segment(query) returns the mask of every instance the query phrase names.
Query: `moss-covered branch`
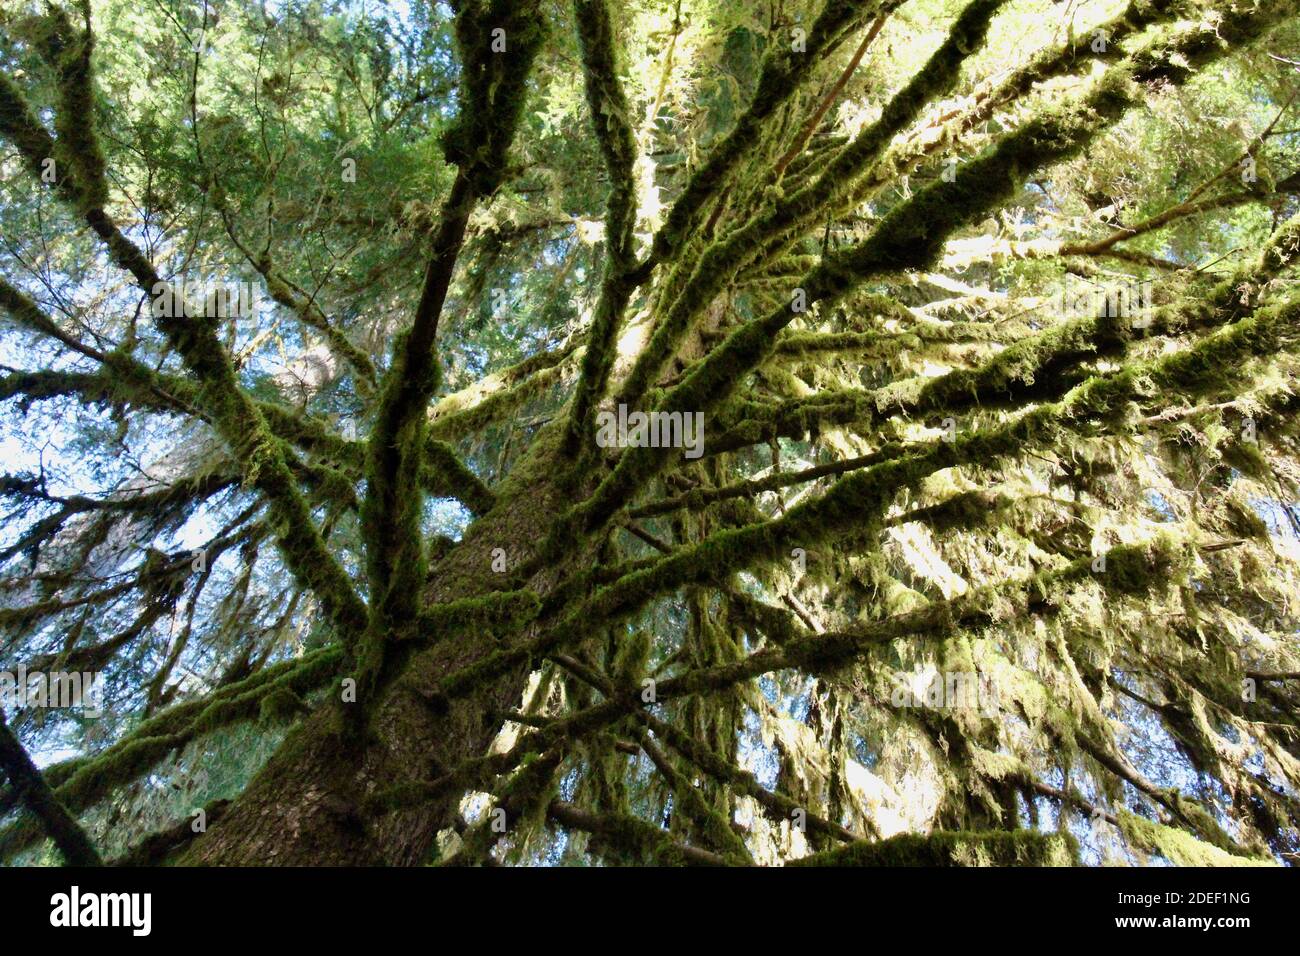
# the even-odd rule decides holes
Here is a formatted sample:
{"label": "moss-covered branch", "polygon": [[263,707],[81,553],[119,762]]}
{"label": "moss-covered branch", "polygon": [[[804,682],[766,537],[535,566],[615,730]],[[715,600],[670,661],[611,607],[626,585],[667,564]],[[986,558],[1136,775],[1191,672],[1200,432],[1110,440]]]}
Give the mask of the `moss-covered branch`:
{"label": "moss-covered branch", "polygon": [[720,782],[730,785],[752,798],[773,821],[790,821],[795,810],[804,810],[808,831],[843,841],[854,842],[861,838],[842,826],[804,808],[798,802],[783,794],[763,787],[754,775],[724,760],[699,741],[680,730],[670,722],[662,720],[647,711],[642,711],[640,716],[654,732],[693,764]]}
{"label": "moss-covered branch", "polygon": [[595,403],[604,392],[613,363],[615,338],[634,285],[628,276],[634,265],[633,230],[636,217],[636,186],[634,172],[637,149],[614,52],[613,26],[606,0],[575,0],[574,9],[582,53],[586,93],[592,124],[611,183],[605,218],[605,271],[570,412],[565,444],[568,455],[573,456],[584,438],[590,438]]}
{"label": "moss-covered branch", "polygon": [[880,0],[865,2],[849,0],[828,0],[807,34],[805,48],[796,52],[790,44],[776,43],[766,60],[750,105],[734,127],[687,183],[653,241],[650,262],[667,261],[681,246],[709,197],[716,195],[742,158],[758,142],[768,120],[794,94],[820,61],[824,51],[843,36],[844,32],[900,5],[896,0]]}
{"label": "moss-covered branch", "polygon": [[845,390],[779,404],[735,403],[727,410],[731,421],[727,430],[710,443],[713,454],[782,436],[801,437],[808,432],[849,425],[862,429],[892,417],[949,414],[973,408],[1010,407],[1057,397],[1084,379],[1084,364],[1122,355],[1140,334],[1169,335],[1212,329],[1238,321],[1260,305],[1260,295],[1242,295],[1244,289],[1261,290],[1289,263],[1300,240],[1300,216],[1293,216],[1274,231],[1257,256],[1208,288],[1194,288],[1174,302],[1154,309],[1142,333],[1134,330],[1131,316],[1087,316],[1066,321],[1016,342],[974,369],[959,369],[920,383],[915,389]]}
{"label": "moss-covered branch", "polygon": [[548,816],[564,827],[589,833],[598,840],[596,846],[606,843],[644,863],[663,866],[725,866],[732,865],[727,858],[707,850],[675,842],[667,832],[643,820],[626,814],[596,813],[582,809],[569,802],[557,800],[548,805]]}
{"label": "moss-covered branch", "polygon": [[[344,636],[358,634],[364,626],[367,612],[345,572],[326,547],[289,467],[284,442],[271,432],[262,413],[239,386],[230,358],[219,340],[215,326],[178,315],[155,315],[156,325],[199,383],[198,399],[239,462],[246,480],[269,499],[273,521],[286,563],[302,584],[317,593],[323,608]],[[81,214],[106,247],[113,262],[132,276],[145,294],[151,296],[165,283],[138,247],[126,237],[97,200],[107,191],[101,182],[83,182],[66,170],[60,174],[55,187]],[[21,93],[8,77],[0,77],[0,132],[17,145],[38,180],[43,158],[52,154],[53,141],[32,115]],[[80,118],[87,136],[93,137],[89,115]],[[82,175],[96,172],[92,165],[80,168]]]}
{"label": "moss-covered branch", "polygon": [[[890,140],[918,115],[925,104],[951,86],[972,50],[982,43],[992,17],[1006,0],[974,0],[962,13],[943,44],[903,90],[891,98],[880,118],[855,139],[837,160],[841,166],[828,171],[816,185],[772,204],[766,212],[708,249],[680,294],[666,293],[670,308],[656,325],[653,336],[622,387],[621,400],[630,402],[642,396],[656,380],[678,347],[691,322],[761,243],[762,238],[780,229],[796,211],[821,207],[832,184],[851,170],[877,156]],[[794,315],[787,309],[783,310],[787,320]],[[934,225],[942,231],[943,219]],[[696,408],[688,404],[673,407]]]}
{"label": "moss-covered branch", "polygon": [[505,418],[529,402],[543,395],[571,374],[583,337],[555,350],[540,354],[501,372],[486,376],[470,386],[441,399],[432,407],[429,434],[432,439],[451,441],[465,437]]}
{"label": "moss-covered branch", "polygon": [[[529,72],[546,32],[546,21],[536,4],[495,0],[484,8],[469,4],[458,9],[454,29],[463,66],[460,114],[443,138],[447,159],[459,169],[444,204],[411,325],[394,343],[391,365],[382,382],[375,424],[368,441],[366,474],[367,492],[360,511],[372,605],[364,636],[357,648],[357,678],[365,713],[385,664],[386,642],[414,625],[428,566],[421,527],[429,404],[441,379],[434,347],[439,321],[471,213],[478,200],[491,195],[503,180],[507,154],[522,113]],[[492,50],[492,30],[504,31],[511,52],[508,57]],[[429,466],[448,463],[449,449],[435,449]],[[464,479],[464,469],[449,480]]]}
{"label": "moss-covered branch", "polygon": [[[163,759],[201,735],[239,721],[258,718],[264,698],[278,691],[289,690],[300,696],[323,685],[335,676],[344,657],[341,648],[334,646],[309,653],[301,658],[271,665],[245,679],[219,689],[206,696],[175,705],[140,724],[126,736],[97,755],[65,761],[46,769],[45,777],[57,798],[71,812],[81,812],[108,795],[113,789],[133,781]],[[40,834],[20,822],[0,832],[0,858],[6,858],[31,844]]]}
{"label": "moss-covered branch", "polygon": [[[602,589],[578,610],[534,640],[496,652],[442,682],[439,692],[448,697],[462,694],[494,674],[556,648],[593,619],[606,619],[629,612],[654,596],[687,583],[716,581],[733,570],[765,560],[777,560],[792,543],[807,547],[842,529],[877,520],[894,491],[942,468],[1020,453],[1054,439],[1065,430],[1086,432],[1101,423],[1114,422],[1132,402],[1149,393],[1192,394],[1230,387],[1249,356],[1267,355],[1293,345],[1300,322],[1300,300],[1259,309],[1256,314],[1204,338],[1190,349],[1094,378],[1075,389],[1060,402],[1041,406],[1005,426],[958,437],[954,442],[936,442],[927,451],[885,462],[841,480],[820,499],[803,504],[774,521],[717,533],[703,543],[683,549]],[[1122,578],[1107,577],[1109,584],[1122,584]]]}
{"label": "moss-covered branch", "polygon": [[1031,867],[1078,865],[1078,844],[1068,833],[1046,834],[1031,830],[984,832],[939,831],[929,834],[903,834],[875,843],[858,842],[849,846],[788,861],[788,866],[880,867],[1026,866]]}
{"label": "moss-covered branch", "polygon": [[422,480],[425,488],[434,496],[455,498],[463,503],[476,515],[484,514],[491,509],[497,497],[480,478],[468,469],[449,445],[435,439],[429,439],[425,445],[425,470]]}
{"label": "moss-covered branch", "polygon": [[66,866],[102,866],[99,854],[84,831],[55,795],[5,721],[4,713],[0,710],[0,765],[19,798],[40,822],[63,856]]}

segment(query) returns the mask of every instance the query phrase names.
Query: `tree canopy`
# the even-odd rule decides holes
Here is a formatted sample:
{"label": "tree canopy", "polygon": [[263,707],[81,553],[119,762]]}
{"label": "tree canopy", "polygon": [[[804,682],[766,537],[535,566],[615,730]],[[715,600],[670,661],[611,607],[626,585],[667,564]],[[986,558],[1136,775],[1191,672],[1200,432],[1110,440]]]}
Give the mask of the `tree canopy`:
{"label": "tree canopy", "polygon": [[[0,859],[24,863],[902,865],[1285,865],[1300,853],[1300,448],[1295,417],[1300,362],[1300,3],[1289,0],[455,0],[387,5],[356,0],[7,0],[0,14],[0,672]],[[31,675],[88,675],[73,700],[31,699]]]}

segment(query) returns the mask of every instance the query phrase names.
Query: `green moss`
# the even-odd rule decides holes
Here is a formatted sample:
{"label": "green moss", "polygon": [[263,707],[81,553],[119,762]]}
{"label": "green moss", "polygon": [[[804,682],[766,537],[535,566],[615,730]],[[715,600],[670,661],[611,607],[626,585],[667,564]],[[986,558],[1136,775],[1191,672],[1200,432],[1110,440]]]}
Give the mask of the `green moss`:
{"label": "green moss", "polygon": [[[625,400],[640,396],[659,375],[675,351],[691,321],[744,262],[762,247],[763,240],[781,233],[818,212],[835,193],[846,187],[855,173],[877,158],[893,137],[916,118],[924,106],[952,86],[971,51],[982,43],[991,19],[1006,0],[975,0],[962,11],[944,43],[905,87],[891,98],[882,116],[843,150],[814,184],[772,205],[751,223],[707,249],[680,295],[673,295],[667,315],[660,320],[645,352],[638,360],[621,394]],[[821,266],[811,271],[799,284],[808,294],[809,304],[825,295],[826,258]],[[927,220],[933,231],[925,240],[941,244],[948,230],[934,227],[946,220],[940,215]],[[918,210],[918,216],[938,211],[950,213],[941,202],[935,209]],[[780,310],[786,323],[794,316],[787,306]],[[666,243],[672,216],[660,235]],[[701,407],[681,403],[675,407]],[[683,199],[673,209],[675,215]]]}
{"label": "green moss", "polygon": [[467,468],[449,445],[435,439],[428,439],[425,445],[425,469],[422,475],[422,483],[431,494],[441,497],[452,497],[464,503],[477,517],[492,509],[497,497],[480,478]]}
{"label": "green moss", "polygon": [[647,735],[642,741],[642,747],[666,781],[673,795],[677,812],[691,824],[691,831],[699,834],[705,844],[715,849],[730,862],[742,865],[753,865],[753,859],[740,836],[732,829],[728,812],[710,806],[701,790],[673,765],[673,760]]}
{"label": "green moss", "polygon": [[[496,788],[494,810],[504,811],[508,831],[519,842],[522,834],[539,825],[544,818],[547,805],[556,794],[559,782],[556,773],[565,753],[562,746],[542,754],[530,754],[523,759],[518,770],[503,784]],[[451,858],[441,862],[445,865],[458,865],[482,861],[490,849],[506,834],[496,831],[491,825],[493,814],[489,813],[487,819],[463,837],[461,850]]]}
{"label": "green moss", "polygon": [[[53,139],[36,119],[19,87],[5,74],[0,74],[0,134],[17,147],[28,170],[38,181],[45,170],[45,160],[56,157],[56,147]],[[55,187],[63,198],[76,205],[82,205],[82,197],[71,170],[56,170]]]}
{"label": "green moss", "polygon": [[41,31],[39,44],[45,57],[55,68],[58,78],[60,101],[55,117],[58,157],[74,171],[80,184],[82,208],[102,208],[107,201],[107,183],[105,175],[105,160],[94,132],[94,103],[91,61],[93,38],[89,28],[78,32],[60,9],[51,7],[45,19],[46,29]]}
{"label": "green moss", "polygon": [[259,720],[270,723],[290,720],[306,712],[308,708],[299,695],[288,686],[275,686],[262,697],[259,708]]}
{"label": "green moss", "polygon": [[[443,133],[443,147],[448,162],[459,166],[475,196],[490,196],[502,182],[506,167],[506,155],[522,112],[531,67],[549,28],[549,18],[543,14],[536,0],[521,2],[493,1],[483,5],[461,4],[454,21],[456,44],[462,67],[461,100],[458,116]],[[493,52],[493,30],[504,30],[506,52]]]}
{"label": "green moss", "polygon": [[616,683],[627,685],[638,685],[645,672],[646,666],[653,649],[653,635],[649,630],[639,629],[624,637],[617,644],[615,655],[609,666],[611,674]]}
{"label": "green moss", "polygon": [[[203,733],[242,720],[258,717],[263,696],[285,689],[299,696],[326,683],[337,671],[343,656],[340,647],[328,647],[308,654],[299,659],[271,665],[244,680],[221,689],[208,696],[178,704],[140,724],[131,733],[96,756],[73,759],[47,768],[44,775],[61,803],[76,814],[111,793],[113,788],[130,782],[172,752],[178,750]],[[0,832],[0,858],[6,857],[30,844],[38,834],[19,823]]]}
{"label": "green moss", "polygon": [[315,303],[296,294],[293,289],[274,273],[269,258],[264,257],[254,264],[265,280],[267,292],[273,300],[295,312],[307,325],[323,335],[332,351],[346,361],[356,373],[359,391],[366,395],[375,382],[377,374],[373,363],[367,355],[350,342],[348,338],[323,315]]}
{"label": "green moss", "polygon": [[1156,853],[1177,866],[1207,867],[1276,866],[1276,861],[1235,855],[1199,839],[1183,830],[1155,822],[1120,809],[1117,814],[1124,837],[1133,845],[1149,852]]}
{"label": "green moss", "polygon": [[495,592],[481,597],[461,599],[428,607],[420,613],[417,636],[422,641],[445,639],[453,635],[470,631],[485,631],[504,635],[516,633],[521,630],[540,613],[541,603],[537,594],[527,590]]}
{"label": "green moss", "polygon": [[766,120],[788,100],[821,60],[822,52],[847,30],[863,24],[869,12],[863,5],[842,0],[828,0],[807,33],[806,48],[802,53],[793,52],[784,44],[774,45],[766,60],[749,108],[725,139],[712,150],[707,160],[693,175],[671,210],[667,219],[655,238],[652,255],[655,260],[667,261],[688,236],[701,207],[709,197],[717,194],[741,159],[754,147],[764,129]]}
{"label": "green moss", "polygon": [[737,767],[733,762],[723,759],[702,742],[683,732],[673,725],[650,714],[644,714],[643,718],[656,734],[695,765],[718,781],[724,782],[753,798],[773,822],[789,821],[794,810],[801,809],[806,814],[808,830],[813,833],[843,840],[853,836],[848,831],[799,805],[799,803],[784,794],[765,788],[754,775]]}
{"label": "green moss", "polygon": [[550,816],[569,828],[584,830],[592,835],[591,850],[598,853],[613,850],[618,858],[630,858],[638,862],[661,866],[710,865],[727,865],[724,858],[676,843],[666,831],[634,816],[618,813],[592,813],[558,801],[550,806]]}
{"label": "green moss", "polygon": [[1026,830],[984,832],[940,831],[928,835],[904,834],[875,843],[863,842],[790,861],[786,866],[927,867],[983,866],[1014,867],[1074,866],[1078,864],[1078,845],[1069,834],[1046,834]]}
{"label": "green moss", "polygon": [[102,861],[96,849],[82,828],[54,793],[17,738],[9,728],[0,711],[0,767],[19,798],[52,839],[63,857],[66,865],[79,866],[100,866]]}
{"label": "green moss", "polygon": [[605,221],[606,268],[569,417],[566,451],[572,456],[584,438],[589,437],[596,399],[603,394],[615,356],[614,345],[618,327],[634,285],[626,278],[634,263],[633,232],[636,215],[636,188],[634,167],[638,151],[630,121],[630,111],[616,68],[613,29],[606,0],[577,0],[575,12],[583,59],[586,94],[591,120],[611,182]]}

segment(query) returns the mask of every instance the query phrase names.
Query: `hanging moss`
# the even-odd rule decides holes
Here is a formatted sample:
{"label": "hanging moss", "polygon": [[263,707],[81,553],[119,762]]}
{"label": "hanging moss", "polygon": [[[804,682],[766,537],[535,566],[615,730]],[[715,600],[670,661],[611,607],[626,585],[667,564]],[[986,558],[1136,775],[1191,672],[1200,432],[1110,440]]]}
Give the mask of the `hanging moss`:
{"label": "hanging moss", "polygon": [[609,668],[612,677],[617,684],[623,685],[638,686],[646,671],[646,667],[653,649],[653,635],[649,630],[641,629],[621,639],[618,643],[614,657],[610,663]]}
{"label": "hanging moss", "polygon": [[[533,759],[526,759],[505,784],[497,788],[495,804],[482,822],[462,837],[460,849],[450,858],[441,861],[441,865],[467,865],[485,860],[490,850],[508,833],[515,843],[519,843],[544,820],[547,806],[554,799],[558,784],[556,772],[564,756],[564,748],[557,748]],[[506,831],[502,832],[492,825],[497,811],[505,813]]]}
{"label": "hanging moss", "polygon": [[[800,96],[833,69],[852,34],[899,4],[823,3],[810,50],[793,57],[776,25],[755,98],[729,134],[706,110],[656,112],[646,135],[677,137],[685,152],[656,165],[654,186],[680,197],[643,263],[631,256],[636,142],[620,77],[621,13],[599,0],[574,5],[594,137],[512,166],[512,136],[554,74],[528,71],[554,10],[531,1],[454,3],[459,111],[443,142],[456,176],[440,216],[402,215],[428,253],[420,305],[373,394],[345,375],[299,408],[266,399],[213,323],[160,321],[158,337],[118,317],[105,333],[76,314],[50,319],[22,292],[0,284],[0,309],[77,364],[0,377],[0,398],[78,401],[126,426],[136,410],[169,415],[225,442],[205,451],[204,477],[160,493],[55,497],[33,476],[0,476],[0,495],[41,509],[17,544],[41,555],[35,603],[0,612],[0,624],[64,637],[41,661],[115,659],[171,611],[218,603],[167,558],[153,553],[123,592],[146,611],[106,641],[90,632],[108,596],[85,589],[74,573],[127,526],[108,510],[166,529],[227,488],[248,509],[227,548],[249,543],[221,608],[220,637],[254,614],[256,544],[274,533],[293,577],[289,608],[252,653],[271,655],[304,614],[321,617],[308,641],[327,650],[169,710],[99,755],[50,768],[46,779],[69,811],[151,771],[167,754],[231,720],[294,720],[312,690],[345,673],[359,680],[362,707],[333,707],[297,729],[249,795],[294,813],[294,858],[337,852],[311,804],[321,787],[363,859],[427,859],[425,836],[467,789],[489,791],[511,818],[510,862],[529,851],[544,813],[609,862],[775,863],[800,841],[779,825],[810,801],[808,845],[816,852],[843,840],[842,863],[872,851],[956,863],[1032,862],[1032,834],[1015,833],[1018,787],[1091,813],[1131,786],[1193,840],[1233,857],[1285,847],[1295,764],[1284,737],[1295,724],[1288,557],[1269,544],[1276,527],[1250,513],[1251,502],[1293,499],[1296,298],[1288,286],[1297,219],[1230,271],[1180,269],[1164,286],[1153,324],[1140,335],[1117,317],[1059,320],[1028,297],[1055,278],[1061,251],[1019,258],[1010,279],[995,262],[934,276],[945,243],[1018,196],[1028,178],[1099,140],[1136,105],[1295,13],[1296,4],[1137,0],[1110,22],[1111,48],[1094,56],[1075,37],[980,87],[980,44],[999,2],[953,2],[938,51],[897,93],[866,85],[883,112],[858,135],[806,140]],[[554,265],[553,235],[514,258],[474,257],[521,202],[588,218],[605,187],[585,176],[598,152],[607,174],[605,269],[588,332],[438,402],[438,316],[482,291],[489,270]],[[605,393],[625,312],[639,290],[652,339],[622,389],[644,408],[709,414],[708,457],[697,463],[660,448],[570,455]],[[90,41],[69,25],[50,54],[52,111],[0,81],[0,129],[26,168],[94,133]],[[1114,693],[1149,711],[1192,765],[1231,793],[1232,838],[1203,803],[1150,782],[1123,756],[1110,716]],[[890,670],[931,666],[997,678],[1003,720],[884,704]],[[62,161],[53,193],[81,214],[117,266],[148,292],[154,253],[112,220],[94,159]],[[547,407],[499,452],[504,481],[489,490],[451,445],[529,404]],[[900,778],[935,796],[905,827],[938,831],[930,841],[862,843]],[[428,495],[455,495],[479,516],[459,542],[420,533]],[[741,768],[746,743],[804,721],[780,741],[778,793]],[[1264,170],[1228,229],[1254,238],[1282,180]],[[258,261],[275,299],[329,339],[329,325],[264,258]],[[1231,167],[1182,203],[1227,211],[1237,200]],[[988,145],[948,180],[916,164],[971,142]],[[555,289],[590,282],[597,253],[578,250],[557,270]],[[234,856],[247,806],[194,856]],[[374,270],[357,289],[390,307],[405,282]],[[1114,189],[1070,178],[1052,215]],[[491,861],[498,834],[471,829],[459,862]],[[361,443],[336,435],[325,407],[372,426]],[[27,815],[0,835],[0,852],[43,834]],[[732,822],[744,794],[769,817],[742,834]],[[354,191],[325,217],[346,224],[372,200]],[[1246,775],[1217,739],[1258,755],[1264,772]],[[408,767],[412,735],[429,731],[432,760]],[[1125,247],[1116,260],[1144,270],[1171,265]],[[486,553],[509,548],[509,574],[489,575]],[[495,427],[473,446],[475,462],[497,452]],[[813,309],[794,314],[785,292],[798,283]],[[355,795],[344,763],[380,784]],[[545,392],[568,382],[582,362],[571,403]],[[872,387],[855,387],[855,359],[867,356]],[[927,314],[979,313],[981,322],[932,322]],[[1225,186],[1228,203],[1194,200],[1208,185]],[[654,554],[628,548],[625,528],[654,543]],[[200,237],[195,262],[226,261]],[[337,139],[360,143],[344,109]],[[1259,682],[1257,700],[1240,699],[1245,675]],[[646,675],[657,681],[653,706],[639,695]],[[1041,788],[1058,761],[1062,788]],[[1136,128],[1160,137],[1164,115]],[[1110,176],[1119,158],[1083,170]],[[1182,166],[1166,194],[1183,195]],[[510,52],[490,49],[499,28]]]}
{"label": "hanging moss", "polygon": [[740,865],[753,865],[753,859],[740,836],[731,828],[729,806],[725,815],[707,804],[701,792],[674,767],[671,758],[648,736],[641,741],[641,746],[665,780],[674,797],[674,805],[678,813],[690,821],[692,830],[700,835],[701,840],[731,862]]}
{"label": "hanging moss", "polygon": [[679,845],[663,830],[638,818],[624,814],[596,814],[585,811],[562,801],[554,801],[548,811],[551,817],[566,826],[593,834],[592,849],[598,853],[605,844],[643,863],[660,866],[687,866],[692,865],[721,866],[728,865],[724,858],[695,847]]}
{"label": "hanging moss", "polygon": [[716,192],[747,151],[752,148],[763,130],[765,120],[786,102],[819,61],[821,52],[848,28],[864,23],[867,14],[862,5],[841,0],[828,0],[807,34],[805,51],[796,53],[782,45],[776,45],[767,58],[749,107],[736,126],[710,155],[706,163],[695,172],[671,210],[663,226],[656,235],[651,255],[655,260],[666,261],[687,236],[690,225],[705,199]]}
{"label": "hanging moss", "polygon": [[704,744],[683,733],[671,724],[645,713],[646,723],[672,747],[705,772],[736,787],[743,793],[753,798],[774,822],[789,821],[795,810],[803,810],[809,831],[843,840],[858,839],[852,832],[800,806],[798,802],[781,793],[771,791],[760,784],[752,773],[737,768],[734,763],[723,759],[708,749]]}
{"label": "hanging moss", "polygon": [[[658,683],[656,693],[660,699],[721,689],[748,678],[795,666],[815,673],[844,664],[869,647],[907,635],[947,628],[964,621],[988,620],[985,601],[989,595],[976,593],[849,631],[808,636],[787,642],[780,650],[762,650],[733,663],[702,669]],[[536,639],[509,650],[496,651],[442,680],[435,695],[443,702],[464,695],[505,670],[565,645],[595,616],[607,619],[613,612],[627,613],[623,602],[637,607],[658,591],[655,578],[671,570],[674,574],[672,587],[688,581],[716,580],[719,572],[718,553],[723,538],[748,553],[754,549],[745,536],[757,529],[749,528],[717,534],[703,544],[683,550],[684,554],[663,560],[655,568],[632,575],[597,594],[592,601]],[[1107,572],[1096,575],[1098,584],[1120,593],[1139,594],[1170,579],[1170,568],[1181,549],[1173,538],[1161,538],[1140,546],[1121,546],[1107,552]],[[1090,556],[1030,578],[999,586],[994,590],[1042,596],[1064,584],[1092,573],[1094,559]],[[610,702],[617,712],[626,712],[639,698],[632,696],[621,702]],[[694,575],[676,576],[698,562],[703,561]],[[593,709],[588,718],[601,720],[604,712]]]}
{"label": "hanging moss", "polygon": [[1117,814],[1121,831],[1131,844],[1153,853],[1157,853],[1175,865],[1199,867],[1276,866],[1276,861],[1238,856],[1200,840],[1183,830],[1161,824],[1120,809]]}
{"label": "hanging moss", "polygon": [[[667,261],[682,244],[706,197],[718,193],[745,151],[755,146],[765,121],[795,90],[835,34],[867,13],[854,5],[834,0],[826,4],[807,36],[806,51],[795,53],[779,43],[768,56],[751,105],[725,140],[711,152],[708,160],[690,179],[655,238],[650,261]],[[753,229],[744,229],[728,240],[707,246],[692,269],[677,268],[666,284],[660,301],[670,306],[658,321],[651,339],[620,390],[619,401],[630,404],[644,395],[670,361],[693,319],[712,299],[740,265],[739,253],[753,247]],[[892,4],[884,4],[877,13],[887,13]],[[986,5],[994,0],[981,0],[976,6]]]}
{"label": "hanging moss", "polygon": [[[777,203],[765,214],[706,251],[694,273],[666,316],[657,323],[653,337],[628,378],[620,398],[629,401],[642,395],[659,375],[675,351],[690,322],[743,263],[745,256],[760,247],[763,239],[788,228],[794,222],[823,207],[828,198],[860,168],[877,157],[890,140],[916,118],[922,108],[953,85],[963,63],[983,41],[991,19],[1006,0],[975,0],[963,10],[943,44],[905,87],[890,99],[882,116],[851,143],[815,184]],[[811,271],[797,284],[807,292],[809,306],[823,295],[817,280],[826,262],[823,256],[823,265]],[[788,305],[782,307],[783,325],[793,316]],[[941,241],[945,230],[935,229],[935,241]],[[673,407],[688,408],[700,406],[685,402]],[[663,236],[672,222],[672,216],[659,235]]]}
{"label": "hanging moss", "polygon": [[904,834],[876,843],[859,842],[846,847],[789,861],[786,866],[921,867],[988,866],[1078,866],[1078,845],[1070,834],[1045,834],[1027,831],[936,832],[928,835]]}

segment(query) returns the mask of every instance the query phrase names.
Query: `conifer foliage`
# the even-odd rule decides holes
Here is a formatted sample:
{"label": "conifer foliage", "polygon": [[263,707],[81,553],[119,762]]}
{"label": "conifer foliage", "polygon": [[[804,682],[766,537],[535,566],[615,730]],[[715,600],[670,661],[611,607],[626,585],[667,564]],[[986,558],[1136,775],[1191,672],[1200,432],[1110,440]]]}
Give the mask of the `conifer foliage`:
{"label": "conifer foliage", "polygon": [[1288,865],[1300,850],[1300,434],[1300,1],[1274,0],[418,0],[395,8],[353,1],[12,0],[0,12],[0,708],[0,858],[18,863],[862,865]]}

